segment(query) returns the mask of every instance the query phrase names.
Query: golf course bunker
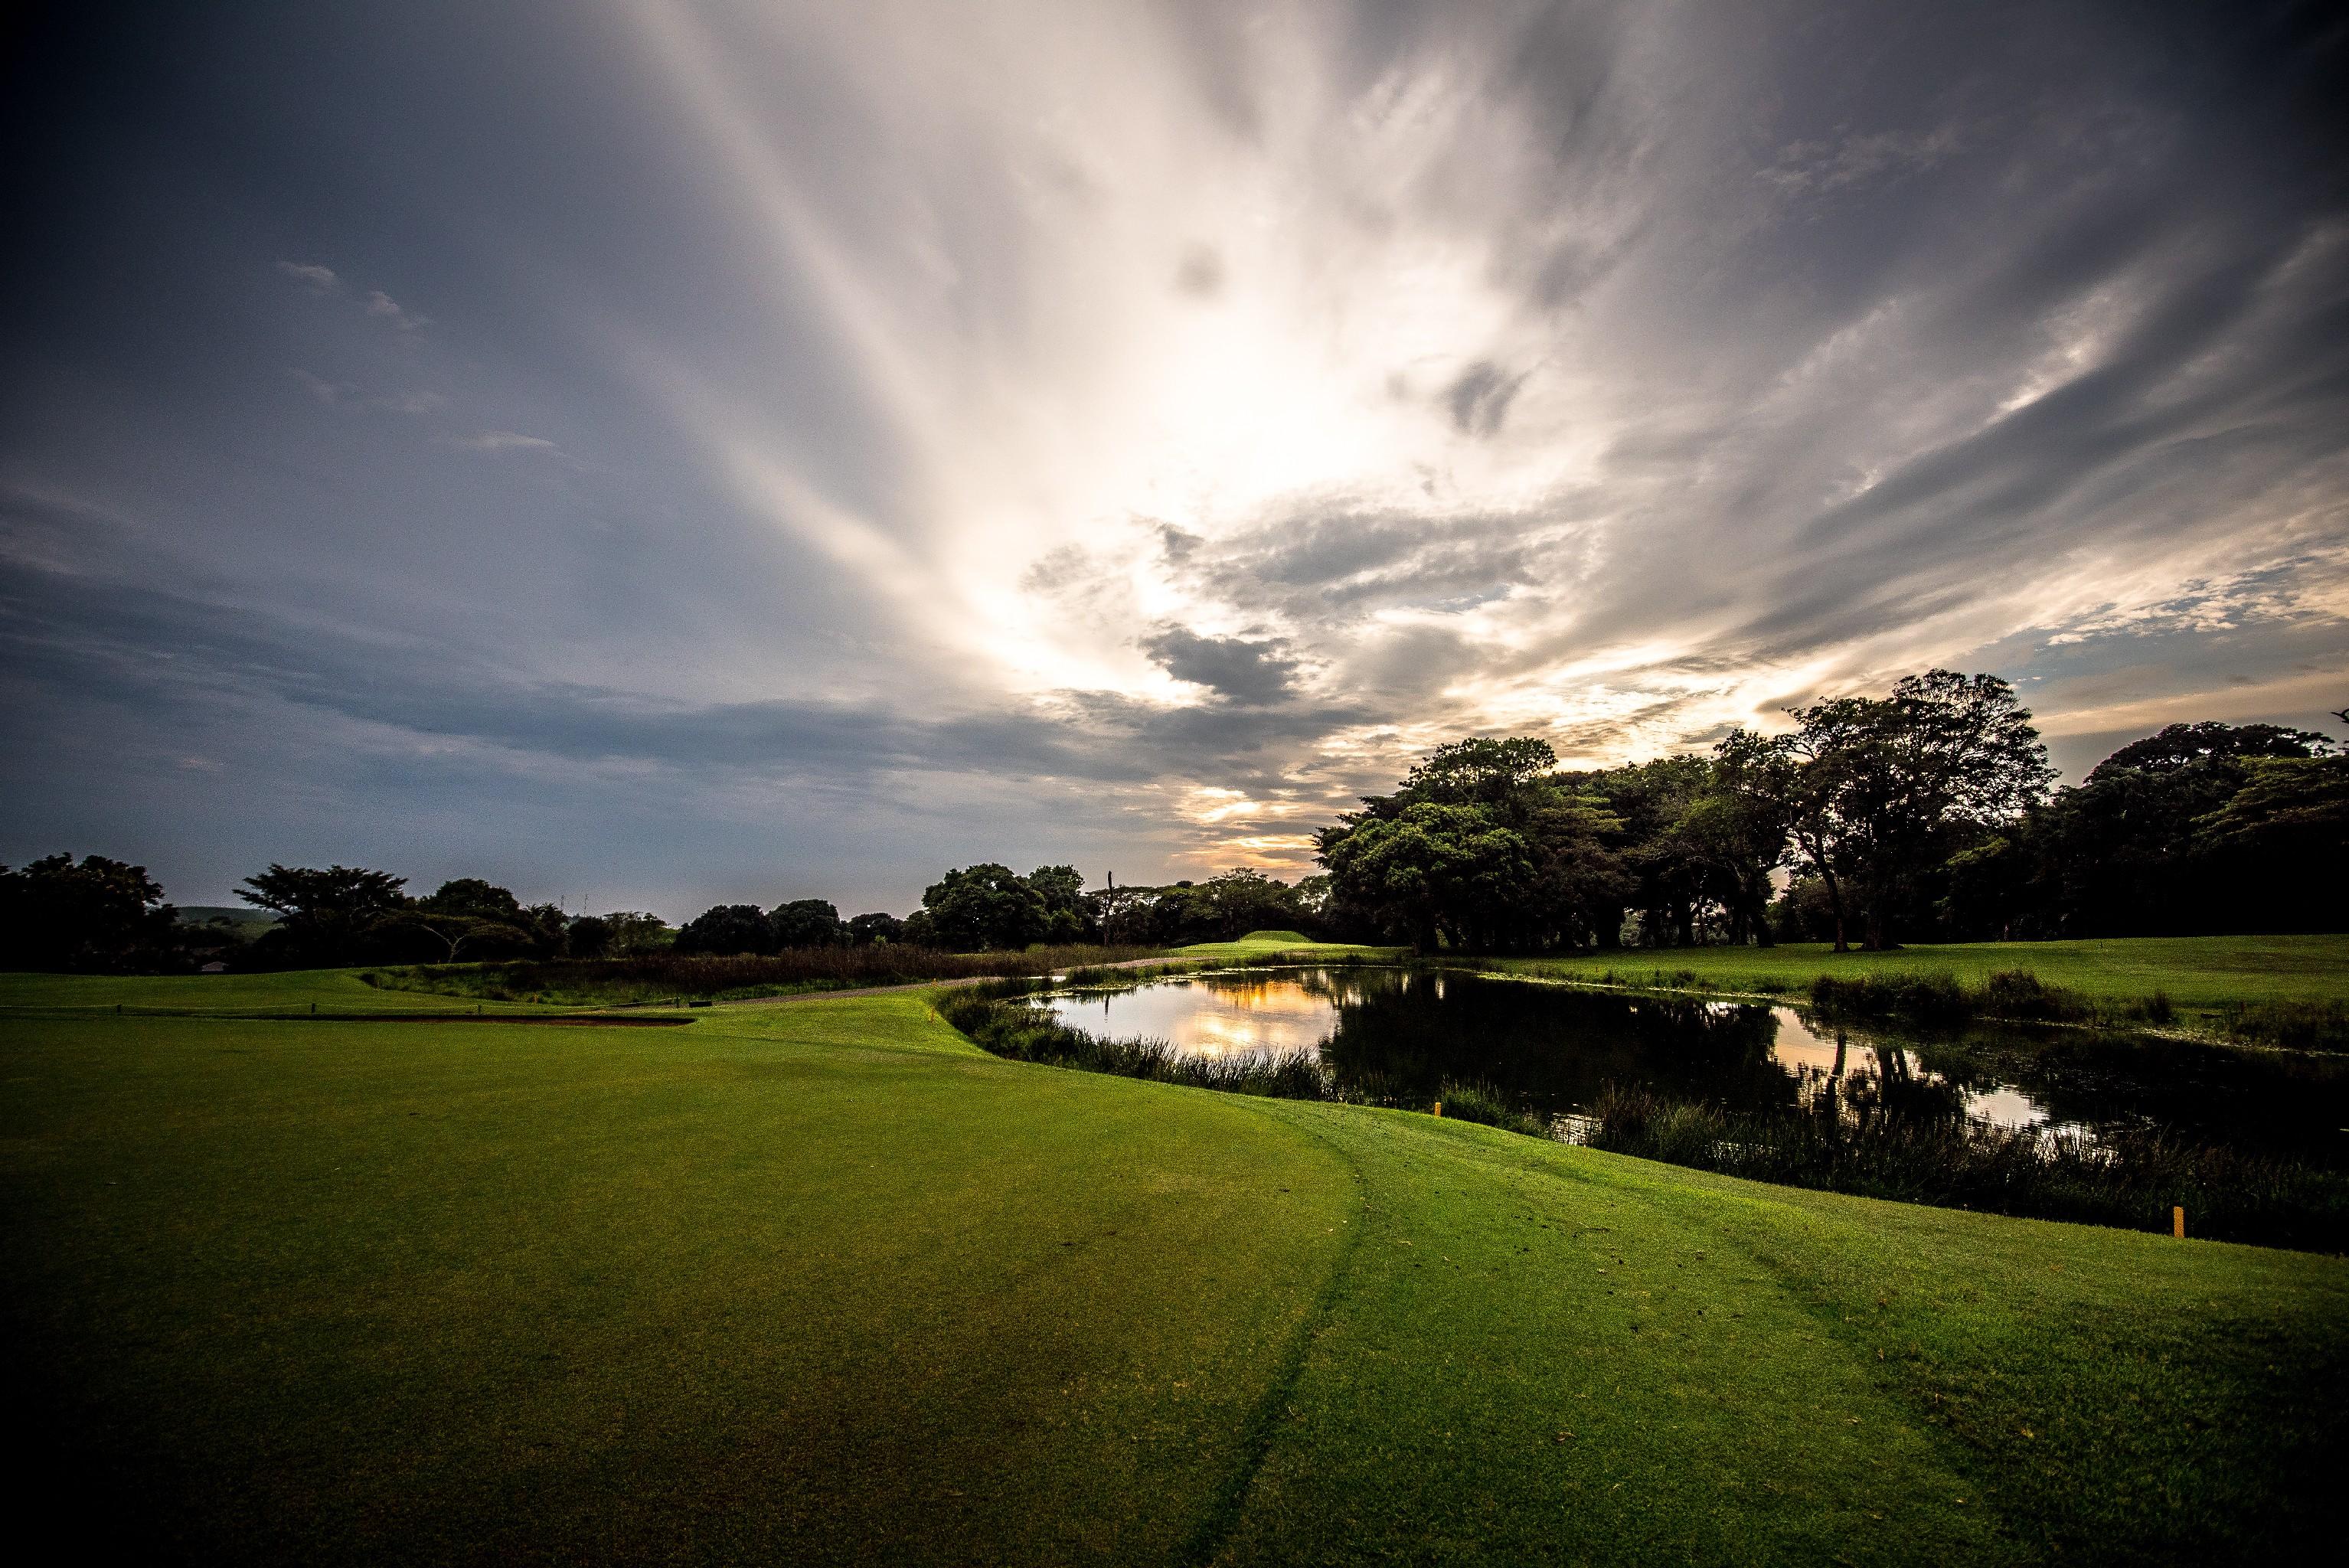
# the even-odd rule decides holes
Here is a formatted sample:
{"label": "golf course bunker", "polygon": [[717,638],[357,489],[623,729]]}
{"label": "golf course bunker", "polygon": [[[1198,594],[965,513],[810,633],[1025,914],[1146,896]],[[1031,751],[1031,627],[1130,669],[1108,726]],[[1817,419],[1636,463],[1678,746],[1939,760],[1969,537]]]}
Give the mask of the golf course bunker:
{"label": "golf course bunker", "polygon": [[2155,1130],[2201,1143],[2339,1166],[2349,1162],[2349,1058],[2302,1053],[2248,1051],[2146,1035],[1987,1024],[1925,1036],[1850,1028],[1790,1006],[1614,994],[1405,967],[1296,967],[1197,975],[1065,993],[1044,1000],[1059,1022],[1102,1037],[1164,1039],[1184,1054],[1226,1057],[1254,1052],[1308,1052],[1366,1100],[1402,1103],[1433,1099],[1444,1082],[1487,1084],[1524,1109],[1551,1116],[1580,1115],[1611,1086],[1745,1112],[1837,1105],[1857,1114],[1971,1122],[2091,1138],[2118,1128]]}

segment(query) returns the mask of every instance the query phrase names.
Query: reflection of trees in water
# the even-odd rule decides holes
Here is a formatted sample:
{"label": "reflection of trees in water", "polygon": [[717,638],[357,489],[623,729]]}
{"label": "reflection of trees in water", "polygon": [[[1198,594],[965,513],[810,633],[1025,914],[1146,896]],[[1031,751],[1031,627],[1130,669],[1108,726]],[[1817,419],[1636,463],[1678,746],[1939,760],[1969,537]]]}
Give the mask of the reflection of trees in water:
{"label": "reflection of trees in water", "polygon": [[2200,1141],[2311,1159],[2336,1167],[2349,1158],[2338,1129],[2349,1124],[2349,1057],[2276,1051],[2251,1051],[2153,1036],[2067,1029],[1979,1026],[1930,1039],[1917,1047],[1925,1063],[1951,1080],[1971,1087],[2010,1083],[2044,1109],[2054,1123],[2158,1128]]}
{"label": "reflection of trees in water", "polygon": [[[2186,1042],[2073,1030],[1979,1026],[1946,1034],[1817,1028],[1817,1047],[1793,1036],[1781,1061],[1777,1022],[1771,1009],[1681,997],[1636,997],[1423,971],[1337,968],[1288,972],[1283,978],[1330,1008],[1336,1022],[1321,1054],[1348,1094],[1375,1100],[1428,1099],[1444,1079],[1487,1082],[1528,1107],[1555,1111],[1590,1106],[1609,1084],[1733,1111],[1810,1110],[1845,1130],[1888,1121],[1945,1126],[1963,1119],[1976,1094],[2011,1086],[2057,1125],[2164,1128],[2208,1143],[2281,1153],[2337,1166],[2349,1160],[2339,1128],[2349,1123],[2349,1057],[2233,1050]],[[1232,976],[1226,985],[1264,985],[1264,976]]]}
{"label": "reflection of trees in water", "polygon": [[1338,1020],[1322,1057],[1350,1089],[1385,1089],[1392,1098],[1430,1094],[1444,1079],[1488,1082],[1534,1105],[1560,1109],[1590,1100],[1608,1081],[1643,1081],[1709,1099],[1728,1096],[1734,1103],[1784,1103],[1788,1080],[1769,1057],[1776,1024],[1766,1008],[1677,999],[1636,999],[1457,975],[1390,973],[1382,975],[1338,975],[1329,988]]}

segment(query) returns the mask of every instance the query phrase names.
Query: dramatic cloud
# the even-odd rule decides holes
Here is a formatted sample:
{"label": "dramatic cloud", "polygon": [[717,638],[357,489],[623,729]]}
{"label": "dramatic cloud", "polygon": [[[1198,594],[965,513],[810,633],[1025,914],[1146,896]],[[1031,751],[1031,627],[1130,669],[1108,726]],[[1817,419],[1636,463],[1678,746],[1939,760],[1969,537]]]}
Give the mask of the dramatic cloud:
{"label": "dramatic cloud", "polygon": [[140,858],[196,900],[271,857],[378,854],[420,876],[494,863],[531,892],[655,903],[794,888],[901,909],[942,864],[983,858],[1186,875],[1237,860],[1300,870],[1313,824],[1459,733],[1537,732],[1587,761],[1696,746],[1799,701],[1942,663],[2015,679],[2075,773],[2131,731],[2201,717],[2324,725],[2349,686],[2349,237],[2344,45],[2314,11],[2149,5],[1299,6],[649,3],[545,17],[438,3],[185,19],[137,52],[64,18],[10,108],[9,208],[30,240],[4,263],[11,367],[0,397],[1,687],[16,733],[0,860],[74,846]]}

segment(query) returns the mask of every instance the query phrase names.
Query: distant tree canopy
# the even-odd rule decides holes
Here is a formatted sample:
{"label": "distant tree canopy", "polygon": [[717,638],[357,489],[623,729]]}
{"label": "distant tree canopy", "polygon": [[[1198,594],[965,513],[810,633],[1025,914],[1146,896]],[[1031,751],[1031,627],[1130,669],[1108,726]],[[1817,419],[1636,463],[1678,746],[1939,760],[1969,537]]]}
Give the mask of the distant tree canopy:
{"label": "distant tree canopy", "polygon": [[162,901],[163,890],[142,867],[88,854],[77,863],[68,852],[40,858],[16,871],[0,865],[0,949],[7,966],[53,971],[125,972],[171,966],[181,949],[174,910]]}
{"label": "distant tree canopy", "polygon": [[2029,717],[2002,680],[1940,670],[1901,680],[1888,697],[1838,697],[1795,712],[1795,731],[1777,738],[1734,731],[1707,756],[1683,755],[1599,770],[1558,771],[1547,743],[1529,738],[1466,740],[1441,748],[1410,772],[1392,795],[1371,798],[1318,837],[1321,860],[1330,872],[1332,918],[1419,944],[1520,952],[1619,944],[1629,934],[1651,945],[1772,940],[1772,872],[1792,861],[1816,879],[1838,946],[1855,925],[1871,947],[1919,927],[1912,916],[1947,860],[2033,806],[2052,777]]}
{"label": "distant tree canopy", "polygon": [[819,898],[789,902],[776,906],[770,916],[775,950],[838,946],[846,944],[849,934],[833,904]]}
{"label": "distant tree canopy", "polygon": [[2176,743],[2133,742],[2096,767],[2083,785],[2064,790],[1954,863],[1949,913],[1956,930],[2021,936],[2150,935],[2341,928],[2340,891],[2349,852],[2349,759],[2335,756],[2321,737],[2260,725],[2238,742],[2217,734],[2228,726],[2173,727],[2153,742],[2190,728],[2205,743],[2190,754]]}
{"label": "distant tree canopy", "polygon": [[2125,770],[2166,772],[2202,763],[2272,758],[2311,758],[2327,754],[2332,748],[2326,738],[2313,732],[2264,724],[2235,726],[2213,722],[2172,724],[2154,735],[2121,747],[2092,770],[2088,782]]}
{"label": "distant tree canopy", "polygon": [[713,907],[679,926],[673,948],[678,953],[724,955],[776,952],[772,926],[765,912],[754,904],[731,904]]}
{"label": "distant tree canopy", "polygon": [[1880,947],[1901,942],[2339,930],[2349,865],[2349,761],[2322,735],[2270,724],[2179,723],[2116,749],[2079,786],[2053,790],[2044,747],[2011,686],[1993,676],[1938,670],[1899,680],[1885,696],[1838,696],[1793,710],[1785,734],[1733,730],[1705,754],[1680,754],[1598,769],[1561,769],[1550,743],[1535,737],[1473,738],[1441,746],[1314,838],[1323,872],[1289,885],[1254,867],[1232,867],[1203,882],[1089,889],[1072,865],[1044,865],[1023,876],[995,861],[948,870],[905,920],[877,912],[845,920],[823,899],[713,906],[676,931],[640,911],[574,917],[478,877],[455,878],[414,899],[398,875],[364,868],[268,866],[237,889],[238,899],[281,917],[254,941],[181,924],[144,868],[97,856],[54,855],[0,873],[0,961],[16,967],[93,971],[191,968],[204,953],[260,968],[560,956],[626,958],[660,950],[727,955],[834,945],[905,943],[968,952],[1087,941],[1166,947],[1278,928],[1319,936],[1503,953],[1805,939]]}
{"label": "distant tree canopy", "polygon": [[1044,895],[1023,878],[999,863],[986,862],[950,871],[924,892],[922,909],[915,918],[920,934],[916,939],[947,950],[1019,949],[1043,939],[1052,913]]}
{"label": "distant tree canopy", "polygon": [[872,913],[855,916],[846,923],[850,944],[859,946],[884,945],[904,941],[905,923],[885,913]]}

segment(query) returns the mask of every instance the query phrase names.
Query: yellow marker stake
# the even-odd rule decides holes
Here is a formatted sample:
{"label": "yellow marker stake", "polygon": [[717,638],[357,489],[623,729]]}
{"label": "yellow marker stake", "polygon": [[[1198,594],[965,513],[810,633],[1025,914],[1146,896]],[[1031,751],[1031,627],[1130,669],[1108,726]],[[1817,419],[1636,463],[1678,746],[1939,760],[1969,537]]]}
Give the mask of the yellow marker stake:
{"label": "yellow marker stake", "polygon": [[2182,1206],[2173,1206],[2173,1234],[2176,1239],[2184,1239],[2186,1234],[2185,1222],[2185,1212]]}
{"label": "yellow marker stake", "polygon": [[1436,1118],[1441,1118],[1442,1114],[1442,1100],[1434,1101],[1433,1113]]}

